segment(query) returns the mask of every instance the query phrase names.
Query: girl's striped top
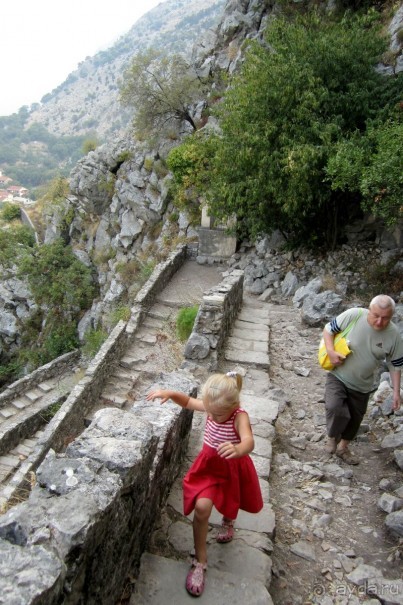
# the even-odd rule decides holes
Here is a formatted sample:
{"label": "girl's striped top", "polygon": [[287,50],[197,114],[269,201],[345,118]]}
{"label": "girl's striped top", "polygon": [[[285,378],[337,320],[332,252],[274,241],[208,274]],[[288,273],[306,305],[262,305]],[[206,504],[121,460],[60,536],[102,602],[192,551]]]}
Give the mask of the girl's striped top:
{"label": "girl's striped top", "polygon": [[225,442],[229,442],[236,444],[242,442],[235,428],[235,418],[238,413],[247,413],[242,408],[237,408],[225,422],[219,423],[208,417],[207,418],[204,436],[204,443],[215,449],[221,444]]}

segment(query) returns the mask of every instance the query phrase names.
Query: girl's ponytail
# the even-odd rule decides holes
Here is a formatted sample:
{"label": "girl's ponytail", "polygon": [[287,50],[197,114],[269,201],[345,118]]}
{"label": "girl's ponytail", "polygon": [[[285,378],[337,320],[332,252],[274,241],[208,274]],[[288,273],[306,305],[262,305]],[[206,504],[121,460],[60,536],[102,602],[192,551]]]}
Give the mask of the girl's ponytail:
{"label": "girl's ponytail", "polygon": [[226,376],[228,376],[235,379],[237,385],[238,391],[241,391],[243,384],[243,380],[241,375],[234,371],[230,371],[226,373]]}

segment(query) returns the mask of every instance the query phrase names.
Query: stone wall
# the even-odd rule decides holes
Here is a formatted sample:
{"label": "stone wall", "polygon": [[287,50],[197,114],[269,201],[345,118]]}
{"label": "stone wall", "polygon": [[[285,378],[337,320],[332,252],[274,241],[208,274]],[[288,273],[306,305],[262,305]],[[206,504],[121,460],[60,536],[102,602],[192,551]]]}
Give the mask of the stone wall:
{"label": "stone wall", "polygon": [[192,333],[186,345],[184,355],[187,360],[196,360],[201,365],[206,365],[211,371],[216,369],[219,356],[221,352],[225,341],[242,306],[244,272],[239,270],[234,270],[224,278],[222,282],[207,292],[203,297],[195,322]]}
{"label": "stone wall", "polygon": [[[50,450],[37,472],[37,482],[28,500],[12,508],[0,518],[0,603],[7,603],[52,605],[57,603],[91,605],[111,605],[119,599],[125,580],[129,574],[135,574],[160,509],[178,472],[181,460],[187,448],[192,413],[175,406],[163,406],[142,400],[130,411],[108,408],[98,410],[90,426],[61,455]],[[188,376],[180,372],[167,375],[158,381],[160,386],[186,392],[191,396],[196,396],[196,386]]]}

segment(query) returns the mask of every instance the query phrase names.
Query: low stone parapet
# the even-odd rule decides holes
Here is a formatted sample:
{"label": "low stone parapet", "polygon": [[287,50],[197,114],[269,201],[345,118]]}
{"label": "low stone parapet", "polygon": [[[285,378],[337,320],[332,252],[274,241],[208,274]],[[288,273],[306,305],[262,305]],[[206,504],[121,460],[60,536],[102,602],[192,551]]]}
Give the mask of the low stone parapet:
{"label": "low stone parapet", "polygon": [[211,370],[215,370],[220,353],[242,306],[243,292],[243,282],[244,276],[243,271],[237,270],[226,276],[222,282],[205,293],[196,318],[193,330],[186,344],[184,355],[186,359],[196,361],[201,365],[205,365]]}
{"label": "low stone parapet", "polygon": [[[21,464],[20,468],[11,480],[5,491],[9,500],[15,499],[21,489],[25,490],[29,488],[28,477],[32,476],[50,448],[59,451],[65,448],[67,443],[74,440],[85,428],[85,419],[93,409],[100,396],[110,371],[111,366],[121,358],[126,350],[131,339],[145,317],[145,310],[170,280],[186,259],[186,246],[182,246],[173,252],[164,263],[158,265],[150,278],[137,296],[130,320],[126,323],[121,321],[117,324],[94,358],[86,368],[84,376],[74,387],[61,408],[48,424],[33,451]],[[52,366],[53,376],[57,371],[62,372],[64,357],[66,362],[70,359],[68,354],[57,360],[58,364],[43,366],[28,376],[15,383],[8,389],[9,393],[4,392],[4,399],[10,401],[6,397],[23,392],[23,386],[31,388],[43,380]]]}
{"label": "low stone parapet", "polygon": [[72,369],[77,363],[80,358],[81,354],[80,350],[76,350],[65,354],[40,367],[29,374],[16,381],[7,387],[0,395],[0,408],[4,407],[23,393],[41,383],[53,377]]}
{"label": "low stone parapet", "polygon": [[[0,593],[9,603],[34,604],[65,604],[108,605],[117,601],[128,574],[135,574],[160,509],[178,472],[180,464],[187,447],[192,413],[175,406],[165,406],[144,400],[138,401],[130,412],[107,407],[98,411],[89,427],[61,454],[50,451],[37,471],[37,482],[28,500],[14,507],[0,518]],[[158,385],[165,388],[183,391],[196,397],[196,385],[185,373],[177,372],[160,377]]]}

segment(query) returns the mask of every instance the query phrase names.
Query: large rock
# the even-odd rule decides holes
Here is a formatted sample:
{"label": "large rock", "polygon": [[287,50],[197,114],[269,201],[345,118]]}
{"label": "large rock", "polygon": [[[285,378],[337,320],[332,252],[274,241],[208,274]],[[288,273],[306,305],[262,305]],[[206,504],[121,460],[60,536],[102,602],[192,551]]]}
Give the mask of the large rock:
{"label": "large rock", "polygon": [[311,326],[319,326],[328,321],[339,313],[342,309],[342,304],[343,300],[341,296],[331,291],[326,291],[315,295],[309,296],[304,299],[301,311],[301,320],[305,323]]}

